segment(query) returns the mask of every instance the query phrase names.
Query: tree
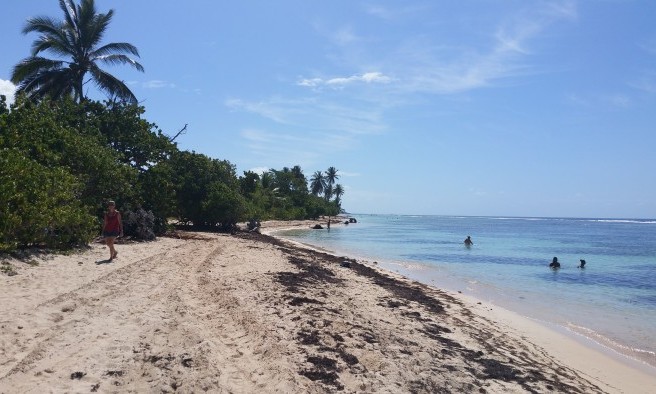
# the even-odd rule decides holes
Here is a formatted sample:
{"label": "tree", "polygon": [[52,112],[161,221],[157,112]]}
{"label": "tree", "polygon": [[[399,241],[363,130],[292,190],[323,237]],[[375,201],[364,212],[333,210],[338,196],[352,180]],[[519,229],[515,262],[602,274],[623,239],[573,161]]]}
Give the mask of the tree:
{"label": "tree", "polygon": [[0,148],[0,219],[0,249],[12,249],[17,246],[44,245],[56,248],[65,248],[75,245],[88,243],[97,230],[98,224],[95,219],[81,203],[79,196],[81,185],[64,167],[43,165],[27,157],[17,149]]}
{"label": "tree", "polygon": [[7,106],[6,96],[4,95],[0,95],[0,116],[9,112],[9,110]]}
{"label": "tree", "polygon": [[339,175],[337,175],[338,170],[334,167],[332,166],[327,169],[327,170],[325,174],[326,181],[328,186],[333,186],[335,183],[338,178],[339,180]]}
{"label": "tree", "polygon": [[[177,201],[178,218],[183,222],[192,222],[194,226],[213,226],[222,220],[223,210],[225,206],[225,201],[237,201],[232,194],[225,197],[220,196],[227,190],[238,191],[240,184],[235,172],[235,168],[230,162],[218,160],[195,152],[180,151],[171,156],[170,167],[173,171],[173,179]],[[242,207],[238,207],[240,215]],[[223,183],[226,187],[218,186]]]}
{"label": "tree", "polygon": [[334,189],[333,192],[333,193],[335,197],[335,201],[338,206],[341,206],[341,197],[342,197],[344,193],[344,189],[341,184],[337,184]]}
{"label": "tree", "polygon": [[316,196],[324,192],[324,190],[327,186],[326,179],[321,171],[316,171],[312,176],[310,185],[311,193]]}
{"label": "tree", "polygon": [[[138,202],[137,171],[129,166],[119,162],[119,154],[106,146],[93,118],[84,114],[84,105],[74,103],[70,98],[54,101],[47,98],[38,103],[26,101],[19,97],[11,112],[2,116],[0,132],[0,147],[16,149],[25,157],[49,168],[63,167],[81,183],[81,188],[77,196],[84,205],[97,208],[101,213],[103,208],[103,199],[112,198],[124,208],[126,202]],[[80,119],[85,119],[85,125],[80,125]]]}
{"label": "tree", "polygon": [[[55,99],[72,95],[77,103],[84,99],[83,88],[87,82],[93,81],[100,90],[106,92],[111,98],[115,97],[131,103],[136,103],[137,99],[124,83],[100,68],[98,64],[115,65],[127,64],[140,71],[144,71],[142,65],[127,55],[139,56],[137,48],[129,43],[111,43],[98,46],[113,17],[113,10],[103,13],[97,13],[94,0],[82,0],[78,6],[71,0],[59,0],[60,7],[64,14],[65,20],[59,21],[46,16],[30,18],[23,29],[23,34],[34,32],[41,34],[32,44],[31,56],[24,59],[13,68],[12,82],[17,85],[17,93],[26,93],[29,97],[40,99],[47,95]],[[68,60],[52,59],[39,56],[44,51]],[[85,81],[86,74],[90,73],[90,79]]]}

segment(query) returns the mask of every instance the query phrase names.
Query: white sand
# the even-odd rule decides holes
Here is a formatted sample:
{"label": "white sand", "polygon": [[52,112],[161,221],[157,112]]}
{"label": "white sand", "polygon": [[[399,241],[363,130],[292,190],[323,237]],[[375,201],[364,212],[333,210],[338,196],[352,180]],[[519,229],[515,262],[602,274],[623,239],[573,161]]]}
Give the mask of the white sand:
{"label": "white sand", "polygon": [[95,264],[109,254],[103,245],[96,244],[83,253],[37,259],[38,267],[10,259],[17,276],[0,275],[0,393],[84,392],[279,392],[283,393],[364,392],[517,392],[534,391],[656,393],[656,378],[623,364],[524,318],[459,297],[354,263],[348,268],[340,267],[340,259],[252,234],[239,236],[196,234],[206,239],[162,239],[151,243],[118,245],[119,258],[109,264]]}

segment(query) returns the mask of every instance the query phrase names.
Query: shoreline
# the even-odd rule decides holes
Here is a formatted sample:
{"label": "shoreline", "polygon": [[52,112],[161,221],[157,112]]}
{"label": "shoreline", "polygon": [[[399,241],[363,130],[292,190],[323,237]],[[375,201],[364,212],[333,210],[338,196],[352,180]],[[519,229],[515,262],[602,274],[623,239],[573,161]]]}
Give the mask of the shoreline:
{"label": "shoreline", "polygon": [[107,249],[97,243],[79,254],[36,257],[38,264],[10,261],[17,271],[15,276],[0,275],[4,292],[0,294],[0,393],[58,391],[117,391],[310,392],[454,392],[650,392],[655,378],[617,367],[616,375],[604,375],[611,362],[587,351],[570,361],[577,346],[562,345],[565,339],[544,331],[544,346],[531,340],[525,333],[535,329],[528,320],[505,319],[495,307],[449,293],[357,261],[256,233],[221,234],[193,233],[183,239],[163,238],[151,243],[118,245],[120,257],[112,263],[102,263]]}
{"label": "shoreline", "polygon": [[[444,283],[427,283],[413,277],[411,268],[399,262],[395,263],[383,261],[376,261],[374,265],[368,256],[357,256],[358,261],[385,272],[407,280],[417,281],[422,284],[439,290],[448,292],[453,297],[468,301],[470,305],[481,304],[487,304],[491,308],[480,311],[490,319],[501,319],[510,325],[525,326],[533,326],[529,333],[530,339],[535,343],[542,343],[552,347],[559,341],[565,341],[569,346],[573,346],[578,350],[569,352],[562,348],[554,349],[547,349],[566,356],[566,364],[574,363],[583,370],[587,364],[576,353],[587,353],[591,358],[600,357],[607,358],[601,363],[609,365],[597,368],[600,372],[600,376],[614,376],[614,380],[621,381],[626,377],[637,373],[636,377],[643,375],[648,377],[656,376],[656,367],[644,360],[631,356],[631,352],[624,353],[613,346],[598,340],[582,332],[581,328],[570,327],[524,315],[492,301],[483,299],[471,294],[466,294],[452,286],[448,289],[441,287]],[[299,225],[285,227],[277,227],[267,230],[266,234],[276,237],[303,247],[308,247],[323,252],[335,255],[345,255],[343,251],[331,250],[285,237],[279,233],[289,230],[298,229]],[[544,343],[541,338],[546,336],[555,338],[563,337],[559,340],[554,339]],[[654,389],[656,390],[656,378],[653,378]],[[617,348],[626,346],[621,344],[616,344]],[[613,342],[609,339],[602,336],[603,340]],[[400,269],[392,269],[396,265]],[[618,369],[623,372],[617,373]],[[582,327],[585,331],[589,329]],[[600,335],[593,331],[598,336]]]}

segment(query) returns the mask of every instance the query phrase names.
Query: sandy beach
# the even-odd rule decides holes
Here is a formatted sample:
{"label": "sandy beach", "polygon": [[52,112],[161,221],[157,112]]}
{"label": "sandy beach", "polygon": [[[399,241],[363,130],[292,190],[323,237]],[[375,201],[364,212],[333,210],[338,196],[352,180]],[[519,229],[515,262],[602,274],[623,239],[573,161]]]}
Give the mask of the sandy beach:
{"label": "sandy beach", "polygon": [[0,393],[84,392],[162,392],[265,393],[388,392],[411,393],[461,392],[502,393],[512,392],[625,393],[656,393],[656,377],[638,369],[633,369],[604,354],[503,309],[414,282],[377,268],[373,263],[335,256],[265,234],[279,227],[308,226],[310,222],[266,222],[261,233],[234,234],[181,233],[181,238],[163,237],[154,242],[118,244],[119,257],[108,263],[106,246],[96,243],[81,252],[68,255],[29,256],[23,259],[3,258],[4,273],[0,273]]}

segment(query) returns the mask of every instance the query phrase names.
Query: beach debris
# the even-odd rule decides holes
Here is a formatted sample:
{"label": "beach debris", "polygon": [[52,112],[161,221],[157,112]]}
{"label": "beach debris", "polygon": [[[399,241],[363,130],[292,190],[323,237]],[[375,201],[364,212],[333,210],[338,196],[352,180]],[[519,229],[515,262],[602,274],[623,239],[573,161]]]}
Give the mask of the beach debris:
{"label": "beach debris", "polygon": [[123,376],[124,372],[125,371],[119,370],[110,370],[105,373],[106,376],[117,377]]}
{"label": "beach debris", "polygon": [[348,261],[342,261],[340,264],[340,266],[346,268],[350,268],[351,266],[350,262]]}
{"label": "beach debris", "polygon": [[305,304],[323,304],[323,302],[313,299],[305,297],[293,297],[289,303],[289,305],[294,306],[299,306]]}
{"label": "beach debris", "polygon": [[92,386],[90,391],[93,392],[97,392],[100,386],[100,383],[99,383],[92,385]]}
{"label": "beach debris", "polygon": [[328,357],[318,356],[308,356],[307,361],[313,365],[312,368],[299,371],[300,374],[313,381],[319,381],[324,384],[333,386],[338,390],[343,390],[344,386],[339,382],[337,372],[337,361]]}
{"label": "beach debris", "polygon": [[87,374],[84,372],[76,371],[78,372],[75,372],[71,373],[70,378],[72,380],[78,380],[82,378]]}

